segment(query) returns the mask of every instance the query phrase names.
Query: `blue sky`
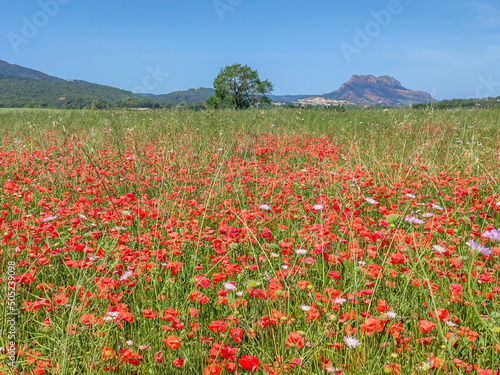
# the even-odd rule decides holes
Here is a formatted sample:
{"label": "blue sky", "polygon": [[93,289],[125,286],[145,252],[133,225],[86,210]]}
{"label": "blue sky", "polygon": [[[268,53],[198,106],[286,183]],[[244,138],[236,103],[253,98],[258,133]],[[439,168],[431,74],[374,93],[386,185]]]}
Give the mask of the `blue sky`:
{"label": "blue sky", "polygon": [[334,91],[353,74],[391,75],[406,87],[435,94],[437,99],[500,95],[500,3],[496,0],[355,0],[351,1],[323,0],[185,0],[181,1],[81,0],[1,0],[0,5],[0,59],[67,79],[80,79],[130,90],[164,93],[196,87],[210,87],[221,67],[235,63],[247,64],[273,83],[275,94],[321,94]]}

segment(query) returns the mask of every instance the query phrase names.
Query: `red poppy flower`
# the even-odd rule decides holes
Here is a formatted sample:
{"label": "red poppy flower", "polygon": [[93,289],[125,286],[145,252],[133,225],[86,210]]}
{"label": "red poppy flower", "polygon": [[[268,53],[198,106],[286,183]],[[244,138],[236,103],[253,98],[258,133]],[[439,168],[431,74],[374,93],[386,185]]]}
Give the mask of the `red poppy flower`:
{"label": "red poppy flower", "polygon": [[290,332],[286,340],[286,344],[287,348],[290,348],[290,346],[296,346],[298,350],[299,349],[300,349],[304,346],[305,338],[301,336],[298,332]]}
{"label": "red poppy flower", "polygon": [[206,366],[204,370],[203,375],[215,375],[219,374],[222,370],[222,368],[220,365],[216,364],[213,364]]}
{"label": "red poppy flower", "polygon": [[212,332],[214,333],[218,331],[223,332],[227,329],[227,325],[221,320],[217,320],[219,321],[213,321],[208,325],[208,329]]}
{"label": "red poppy flower", "polygon": [[143,309],[142,312],[145,318],[148,319],[155,318],[157,315],[157,313],[149,309]]}
{"label": "red poppy flower", "polygon": [[178,367],[178,368],[182,367],[184,363],[184,359],[182,358],[176,358],[175,360],[174,358],[173,365],[174,367]]}
{"label": "red poppy flower", "polygon": [[383,329],[383,319],[367,318],[363,324],[359,327],[369,336],[375,333],[376,332],[381,332]]}
{"label": "red poppy flower", "polygon": [[426,320],[420,320],[418,326],[419,331],[422,333],[428,333],[432,331],[433,329],[437,327],[436,324]]}
{"label": "red poppy flower", "polygon": [[162,363],[162,351],[160,351],[154,354],[154,356],[155,360],[160,363]]}
{"label": "red poppy flower", "polygon": [[253,356],[250,356],[244,355],[238,360],[238,364],[245,370],[255,372],[259,367],[259,361],[257,357]]}
{"label": "red poppy flower", "polygon": [[115,357],[116,356],[116,352],[112,349],[108,347],[103,347],[101,350],[101,357],[106,360],[108,360]]}
{"label": "red poppy flower", "polygon": [[301,280],[297,282],[297,287],[300,289],[306,289],[309,284],[310,284],[309,281],[305,280]]}
{"label": "red poppy flower", "polygon": [[177,337],[173,336],[168,336],[167,339],[162,339],[162,341],[166,344],[169,349],[173,350],[177,349],[181,347],[181,344]]}

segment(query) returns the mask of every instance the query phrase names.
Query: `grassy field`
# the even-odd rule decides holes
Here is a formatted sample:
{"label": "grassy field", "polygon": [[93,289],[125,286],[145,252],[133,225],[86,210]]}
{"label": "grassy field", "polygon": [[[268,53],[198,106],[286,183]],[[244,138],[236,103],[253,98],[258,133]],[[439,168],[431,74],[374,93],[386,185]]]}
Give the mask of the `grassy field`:
{"label": "grassy field", "polygon": [[500,369],[500,110],[350,110],[343,112],[317,109],[226,111],[85,111],[0,109],[1,258],[0,267],[0,374],[98,374],[112,372],[122,374],[465,374],[495,375]]}

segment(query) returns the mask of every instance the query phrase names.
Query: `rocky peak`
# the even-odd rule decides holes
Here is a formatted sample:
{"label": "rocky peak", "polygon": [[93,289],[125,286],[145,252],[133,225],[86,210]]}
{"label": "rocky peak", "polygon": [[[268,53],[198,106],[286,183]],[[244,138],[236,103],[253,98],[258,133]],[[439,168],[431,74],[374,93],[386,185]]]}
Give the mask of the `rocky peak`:
{"label": "rocky peak", "polygon": [[340,87],[347,85],[374,85],[387,86],[391,86],[395,88],[401,88],[402,86],[400,82],[394,78],[390,76],[386,75],[378,77],[371,75],[353,75],[350,79]]}
{"label": "rocky peak", "polygon": [[345,100],[361,105],[374,105],[379,104],[391,106],[402,105],[400,106],[410,105],[416,103],[423,103],[432,101],[431,95],[425,92],[410,90],[402,86],[400,82],[394,78],[388,75],[377,77],[373,75],[353,75],[348,81],[341,85],[339,89],[331,93],[323,95],[326,99]]}

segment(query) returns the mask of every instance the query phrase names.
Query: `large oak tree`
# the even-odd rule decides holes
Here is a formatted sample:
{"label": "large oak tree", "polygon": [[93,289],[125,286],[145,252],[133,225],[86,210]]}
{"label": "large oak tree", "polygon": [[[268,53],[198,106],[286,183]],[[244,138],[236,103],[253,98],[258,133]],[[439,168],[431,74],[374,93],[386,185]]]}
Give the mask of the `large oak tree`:
{"label": "large oak tree", "polygon": [[267,80],[259,80],[258,72],[245,65],[237,64],[233,65],[224,67],[217,76],[214,81],[215,94],[208,99],[206,103],[209,106],[215,108],[232,108],[241,109],[248,108],[254,105],[261,104],[268,104],[272,101],[264,95],[273,91],[273,85]]}

